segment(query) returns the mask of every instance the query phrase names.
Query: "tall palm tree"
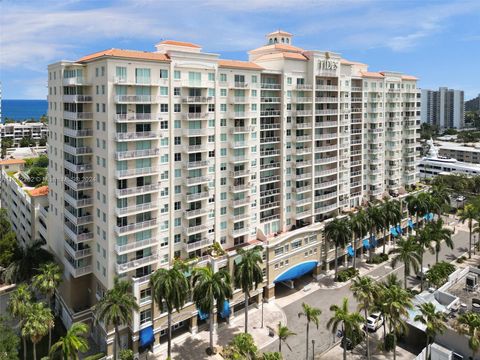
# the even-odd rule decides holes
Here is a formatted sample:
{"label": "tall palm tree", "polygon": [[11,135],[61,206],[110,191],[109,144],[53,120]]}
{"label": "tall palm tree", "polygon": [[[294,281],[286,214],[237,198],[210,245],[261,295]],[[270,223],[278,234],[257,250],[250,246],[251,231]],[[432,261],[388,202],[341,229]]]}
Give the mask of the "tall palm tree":
{"label": "tall palm tree", "polygon": [[374,247],[374,238],[379,230],[384,228],[384,222],[382,210],[379,206],[374,205],[370,204],[366,210],[370,235],[369,258],[371,259],[375,250]]}
{"label": "tall palm tree", "polygon": [[[368,313],[371,309],[375,301],[376,296],[378,292],[378,286],[372,278],[368,276],[364,276],[362,277],[358,276],[353,279],[350,288],[352,292],[354,297],[358,303],[359,311],[362,310],[364,311],[365,329],[367,329],[368,324],[367,323]],[[369,334],[366,330],[367,359],[370,359]]]}
{"label": "tall palm tree", "polygon": [[248,250],[240,249],[236,252],[241,258],[239,263],[235,265],[234,274],[234,283],[237,288],[241,288],[244,293],[244,300],[245,304],[244,311],[245,323],[243,332],[248,333],[248,305],[250,296],[250,292],[253,288],[257,289],[258,285],[263,282],[263,272],[260,266],[263,262],[262,253],[263,248],[260,246],[256,246]]}
{"label": "tall palm tree", "polygon": [[97,321],[103,321],[107,327],[113,324],[114,330],[114,344],[113,351],[115,360],[117,357],[117,347],[119,340],[119,327],[123,324],[129,324],[132,320],[134,311],[139,311],[139,306],[135,297],[132,293],[131,283],[128,281],[115,278],[113,288],[108,290],[95,306],[95,312]]}
{"label": "tall palm tree", "polygon": [[407,208],[410,215],[414,214],[416,219],[416,221],[415,225],[418,230],[419,227],[419,217],[424,215],[426,212],[427,206],[428,206],[425,201],[425,197],[419,197],[419,194],[415,195],[408,195],[405,200],[407,204]]}
{"label": "tall palm tree", "polygon": [[306,360],[308,360],[309,340],[309,327],[311,322],[315,325],[318,330],[319,324],[319,317],[321,314],[321,310],[318,308],[313,307],[305,303],[302,303],[302,312],[298,312],[298,316],[300,319],[303,315],[305,317],[307,321],[306,326]]}
{"label": "tall palm tree", "polygon": [[[8,310],[12,316],[19,319],[19,323],[18,325],[20,329],[22,328],[27,316],[27,310],[30,304],[32,299],[32,295],[29,289],[27,284],[23,283],[24,284],[19,284],[17,288],[11,293],[8,305]],[[24,360],[26,360],[27,347],[26,346],[26,337],[22,335]]]}
{"label": "tall palm tree", "polygon": [[385,310],[384,317],[385,315],[385,321],[388,321],[389,331],[393,336],[393,348],[394,360],[396,359],[396,355],[397,335],[405,333],[408,329],[406,322],[402,320],[408,316],[408,310],[413,307],[409,293],[404,289],[403,289],[398,286],[393,286],[389,288],[385,288],[382,292],[382,296],[383,306]]}
{"label": "tall palm tree", "polygon": [[[33,281],[33,285],[38,291],[46,296],[48,306],[52,309],[52,299],[55,293],[56,288],[58,287],[62,279],[62,274],[59,266],[56,263],[50,262],[41,265],[38,274],[34,276]],[[51,329],[49,332],[49,338],[48,347],[51,348]]]}
{"label": "tall palm tree", "polygon": [[286,341],[289,337],[294,336],[297,334],[293,332],[288,328],[289,327],[282,325],[280,321],[278,324],[277,330],[277,334],[279,338],[279,352],[281,355],[282,351],[282,343],[285,342],[285,343],[290,350],[292,349],[290,347]]}
{"label": "tall palm tree", "polygon": [[341,327],[342,337],[342,341],[344,342],[343,351],[343,359],[346,360],[346,345],[347,339],[352,339],[355,334],[361,332],[360,326],[366,320],[357,312],[349,312],[348,298],[343,298],[342,306],[334,305],[330,306],[330,310],[334,313],[327,323],[327,328],[331,330],[333,334],[337,333],[339,327]]}
{"label": "tall palm tree", "polygon": [[471,257],[472,239],[473,221],[477,219],[479,215],[479,209],[477,208],[472,204],[467,204],[464,208],[459,210],[458,213],[461,222],[464,223],[467,221],[469,230],[469,244],[468,255],[470,259]]}
{"label": "tall palm tree", "polygon": [[48,334],[50,328],[52,328],[54,324],[54,317],[50,309],[42,302],[38,302],[36,303],[32,303],[27,307],[25,321],[23,325],[21,333],[23,337],[29,337],[33,345],[33,359],[36,360],[36,344],[41,341],[42,338]]}
{"label": "tall palm tree", "polygon": [[420,265],[419,267],[422,272],[421,277],[421,291],[423,291],[424,285],[424,280],[425,274],[423,274],[423,266],[424,254],[426,250],[433,254],[434,250],[432,246],[433,238],[432,229],[431,224],[427,224],[426,226],[421,229],[417,230],[415,238],[420,256]]}
{"label": "tall palm tree", "polygon": [[383,215],[383,222],[384,220],[383,228],[384,232],[383,243],[383,253],[386,253],[386,243],[387,233],[391,226],[395,226],[400,223],[402,219],[402,215],[401,208],[399,201],[395,200],[389,200],[384,203],[381,208]]}
{"label": "tall palm tree", "polygon": [[38,240],[24,247],[21,246],[17,247],[14,255],[14,259],[10,265],[5,270],[2,275],[4,281],[11,284],[14,283],[18,283],[30,280],[38,271],[41,265],[46,262],[53,261],[53,255],[43,248],[45,242]]}
{"label": "tall palm tree", "polygon": [[432,201],[435,205],[435,209],[436,207],[438,219],[441,215],[446,210],[450,208],[450,199],[449,192],[445,184],[441,184],[436,184],[432,186],[431,191],[431,195]]}
{"label": "tall palm tree", "polygon": [[397,247],[391,252],[397,255],[392,259],[392,267],[396,267],[397,263],[402,262],[404,265],[404,288],[407,289],[407,278],[410,274],[412,268],[416,274],[419,269],[419,265],[421,261],[420,247],[413,237],[409,237],[405,239],[403,238],[397,242]]}
{"label": "tall palm tree", "polygon": [[478,313],[468,312],[467,313],[460,315],[457,321],[459,326],[458,328],[460,332],[469,336],[469,346],[472,351],[472,359],[475,359],[477,353],[480,348],[480,316]]}
{"label": "tall palm tree", "polygon": [[351,214],[350,219],[350,223],[353,239],[353,246],[354,250],[353,261],[353,268],[356,269],[356,261],[357,241],[362,239],[368,232],[367,215],[364,209],[360,209],[358,212]]}
{"label": "tall palm tree", "polygon": [[338,269],[338,248],[344,248],[346,244],[351,238],[351,228],[347,217],[342,218],[336,218],[330,222],[326,225],[324,230],[326,238],[331,241],[335,243],[335,273],[334,278],[337,279]]}
{"label": "tall palm tree", "polygon": [[88,330],[88,326],[83,323],[79,322],[77,323],[73,323],[71,327],[67,330],[66,334],[59,339],[50,349],[49,356],[52,357],[55,353],[60,352],[63,360],[79,360],[79,352],[84,352],[88,351],[89,347],[87,337]]}
{"label": "tall palm tree", "polygon": [[447,320],[445,314],[441,311],[436,311],[435,305],[430,302],[428,303],[424,303],[419,306],[420,314],[415,316],[414,320],[420,322],[426,326],[425,332],[426,336],[426,347],[425,360],[429,360],[429,355],[428,355],[430,343],[432,341],[434,341],[437,334],[442,334],[446,328],[446,324]]}
{"label": "tall palm tree", "polygon": [[390,288],[394,286],[396,286],[400,287],[401,285],[401,281],[395,273],[389,273],[385,278],[380,284],[385,288]]}
{"label": "tall palm tree", "polygon": [[181,265],[175,262],[170,269],[161,268],[155,271],[150,280],[151,287],[153,291],[153,297],[158,307],[160,312],[162,312],[163,304],[165,304],[168,313],[167,317],[168,327],[168,357],[171,357],[172,318],[175,309],[178,313],[182,309],[189,297],[190,289],[189,283]]}
{"label": "tall palm tree", "polygon": [[205,313],[209,314],[209,319],[210,335],[209,348],[212,353],[214,352],[213,339],[213,333],[214,321],[213,317],[215,304],[223,304],[224,301],[231,298],[233,293],[231,283],[231,278],[229,273],[224,270],[220,270],[215,273],[211,265],[200,268],[195,268],[193,271],[193,277],[192,281],[193,287],[193,300],[199,310]]}
{"label": "tall palm tree", "polygon": [[434,242],[435,257],[436,257],[435,263],[438,263],[439,259],[439,254],[441,247],[442,242],[445,242],[445,245],[451,249],[453,249],[454,246],[452,238],[453,231],[449,229],[444,227],[444,223],[442,219],[438,217],[438,220],[430,223],[432,241]]}

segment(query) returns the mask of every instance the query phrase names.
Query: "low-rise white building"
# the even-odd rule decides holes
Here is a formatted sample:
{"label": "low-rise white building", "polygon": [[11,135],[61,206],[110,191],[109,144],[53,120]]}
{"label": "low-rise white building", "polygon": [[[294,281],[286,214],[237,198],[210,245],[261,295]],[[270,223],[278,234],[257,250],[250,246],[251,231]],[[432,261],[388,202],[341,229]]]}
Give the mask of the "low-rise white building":
{"label": "low-rise white building", "polygon": [[19,146],[22,138],[30,138],[38,142],[38,140],[42,139],[46,139],[48,135],[48,125],[44,123],[38,122],[15,122],[17,123],[0,124],[0,142],[6,139],[12,139],[15,147]]}
{"label": "low-rise white building", "polygon": [[19,174],[23,169],[25,161],[16,159],[11,159],[0,161],[0,176],[1,190],[0,195],[2,208],[6,209],[19,243],[24,246],[36,240],[47,241],[48,191],[48,186],[42,186],[35,188],[26,186],[19,178]]}

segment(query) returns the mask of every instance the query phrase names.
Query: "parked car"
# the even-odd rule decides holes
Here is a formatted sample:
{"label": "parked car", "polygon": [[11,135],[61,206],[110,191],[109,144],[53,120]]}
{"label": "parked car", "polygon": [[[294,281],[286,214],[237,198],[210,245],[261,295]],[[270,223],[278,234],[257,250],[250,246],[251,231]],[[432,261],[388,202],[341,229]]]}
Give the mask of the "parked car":
{"label": "parked car", "polygon": [[425,267],[423,267],[416,275],[417,279],[423,279],[421,278],[425,279],[426,276],[428,271],[429,271],[429,268]]}
{"label": "parked car", "polygon": [[374,312],[368,316],[366,326],[368,331],[375,331],[379,329],[383,324],[384,320],[383,317],[380,312]]}

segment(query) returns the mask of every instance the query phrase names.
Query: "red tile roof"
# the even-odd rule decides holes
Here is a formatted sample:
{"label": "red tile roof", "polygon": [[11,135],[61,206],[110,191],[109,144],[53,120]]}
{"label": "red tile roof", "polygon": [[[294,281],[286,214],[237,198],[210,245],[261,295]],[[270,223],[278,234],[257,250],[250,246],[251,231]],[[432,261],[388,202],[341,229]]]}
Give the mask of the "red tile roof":
{"label": "red tile roof", "polygon": [[25,164],[25,160],[19,159],[8,159],[6,160],[2,160],[0,161],[0,165],[6,165],[21,164]]}
{"label": "red tile roof", "polygon": [[29,195],[32,197],[35,197],[48,195],[48,186],[43,186],[39,187],[29,191]]}
{"label": "red tile roof", "polygon": [[279,50],[293,52],[302,52],[305,50],[304,49],[290,45],[284,44],[269,44],[271,45],[266,45],[253,50],[249,51],[249,53],[255,53],[267,50]]}
{"label": "red tile roof", "polygon": [[361,72],[362,77],[379,78],[384,78],[384,75],[378,72]]}
{"label": "red tile roof", "polygon": [[173,40],[165,40],[156,45],[164,44],[168,45],[172,45],[188,47],[197,48],[201,48],[201,46],[188,42],[177,41]]}
{"label": "red tile roof", "polygon": [[261,66],[249,61],[228,60],[218,60],[218,66],[226,68],[238,69],[257,70],[264,70]]}
{"label": "red tile roof", "polygon": [[410,75],[402,75],[402,80],[418,80],[418,78],[414,76]]}
{"label": "red tile roof", "polygon": [[366,64],[358,62],[351,61],[344,59],[343,58],[340,62],[341,64],[350,65],[366,65]]}
{"label": "red tile roof", "polygon": [[305,55],[298,53],[280,52],[278,53],[274,53],[262,55],[255,59],[257,61],[265,60],[280,59],[287,59],[296,60],[307,61],[308,59]]}
{"label": "red tile roof", "polygon": [[143,51],[132,50],[114,49],[110,49],[97,52],[83,57],[78,60],[78,62],[86,62],[90,61],[95,60],[102,57],[112,57],[127,58],[147,60],[153,60],[166,62],[170,61],[167,55],[158,53]]}

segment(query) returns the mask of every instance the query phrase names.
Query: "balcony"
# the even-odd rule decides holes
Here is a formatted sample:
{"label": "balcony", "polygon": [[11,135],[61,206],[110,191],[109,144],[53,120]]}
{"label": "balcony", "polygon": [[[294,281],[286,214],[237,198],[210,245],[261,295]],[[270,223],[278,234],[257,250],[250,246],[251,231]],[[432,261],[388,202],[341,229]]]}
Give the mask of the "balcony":
{"label": "balcony", "polygon": [[64,111],[63,113],[64,119],[71,120],[92,120],[93,118],[93,113],[91,112],[74,112]]}
{"label": "balcony", "polygon": [[158,244],[158,240],[155,238],[151,238],[143,240],[132,242],[133,243],[128,243],[124,245],[120,245],[116,244],[115,246],[115,250],[118,255],[124,254],[130,252],[153,246]]}
{"label": "balcony", "polygon": [[157,225],[157,218],[156,220],[155,218],[150,220],[134,223],[128,225],[122,226],[115,226],[115,232],[118,234],[123,234],[149,228],[154,227]]}
{"label": "balcony", "polygon": [[231,170],[230,175],[235,178],[247,176],[249,176],[251,172],[249,169],[243,169],[245,170],[232,171]]}
{"label": "balcony", "polygon": [[317,190],[324,189],[329,187],[336,186],[338,182],[337,180],[333,180],[331,181],[330,181],[318,183],[315,184],[315,190]]}
{"label": "balcony", "polygon": [[332,168],[334,169],[331,169],[319,171],[316,172],[315,175],[317,177],[325,176],[335,174],[339,171],[337,168]]}
{"label": "balcony", "polygon": [[317,109],[319,110],[315,110],[315,114],[318,115],[337,115],[338,113],[338,109]]}
{"label": "balcony", "polygon": [[322,140],[335,139],[340,136],[339,135],[338,133],[316,133],[315,136],[315,140]]}
{"label": "balcony", "polygon": [[261,103],[279,103],[281,102],[281,98],[279,97],[261,97],[260,100]]}
{"label": "balcony", "polygon": [[241,126],[239,127],[234,127],[230,129],[230,131],[232,134],[249,133],[255,130],[255,127],[253,126]]}
{"label": "balcony", "polygon": [[186,132],[186,135],[189,137],[205,136],[214,134],[214,129],[212,128],[188,128]]}
{"label": "balcony", "polygon": [[197,241],[189,243],[183,243],[183,247],[184,251],[189,252],[204,248],[209,246],[213,244],[214,240],[213,241],[213,237],[209,238],[208,237]]}
{"label": "balcony", "polygon": [[192,226],[183,226],[183,231],[184,235],[188,236],[203,232],[208,230],[212,225],[208,223],[204,224],[203,224]]}
{"label": "balcony", "polygon": [[207,183],[211,181],[213,179],[207,176],[196,176],[194,177],[187,177],[185,180],[185,184],[189,186],[194,185],[202,184],[203,183]]}
{"label": "balcony", "polygon": [[296,84],[295,87],[296,90],[312,90],[313,88],[312,84]]}
{"label": "balcony", "polygon": [[84,86],[89,85],[84,77],[71,77],[67,78],[63,78],[63,85],[68,86],[73,86],[71,85],[80,86]]}
{"label": "balcony", "polygon": [[70,227],[66,224],[64,224],[64,230],[68,237],[72,240],[77,243],[88,241],[94,238],[94,233],[87,229],[83,229],[80,233],[77,229],[70,229]]}
{"label": "balcony", "polygon": [[186,197],[186,201],[189,202],[203,200],[208,199],[210,196],[210,192],[208,191],[198,192],[200,193],[187,194]]}
{"label": "balcony", "polygon": [[[231,217],[231,218],[233,222],[237,222],[247,220],[250,216],[251,215],[247,212],[243,212],[245,213],[235,215]],[[248,207],[247,210],[248,212]]]}
{"label": "balcony", "polygon": [[274,149],[272,150],[265,150],[260,152],[261,157],[263,157],[276,156],[280,154],[280,150],[278,149]]}
{"label": "balcony", "polygon": [[231,206],[234,208],[249,205],[251,201],[249,196],[246,197],[242,199],[232,200],[231,202]]}
{"label": "balcony", "polygon": [[278,175],[274,175],[270,176],[262,177],[260,179],[260,183],[263,184],[273,182],[279,181],[280,180],[280,176]]}
{"label": "balcony", "polygon": [[250,143],[246,141],[234,141],[230,143],[230,147],[233,149],[245,148],[249,147],[249,145]]}
{"label": "balcony", "polygon": [[250,190],[250,185],[251,184],[248,183],[244,184],[234,185],[230,186],[230,191],[235,192],[241,192],[245,191]]}
{"label": "balcony", "polygon": [[230,118],[248,118],[255,115],[255,113],[254,112],[246,111],[242,111],[238,112],[238,111],[236,112],[230,112],[229,115]]}
{"label": "balcony", "polygon": [[260,165],[260,170],[262,170],[275,169],[280,168],[280,162],[272,161],[268,163],[264,163]]}
{"label": "balcony", "polygon": [[250,158],[248,156],[244,155],[239,155],[237,156],[232,156],[231,158],[231,162],[234,163],[240,163],[249,162],[250,160]]}
{"label": "balcony", "polygon": [[320,103],[337,103],[339,102],[339,98],[335,97],[316,97],[315,100],[315,102]]}
{"label": "balcony", "polygon": [[297,155],[301,155],[310,154],[312,152],[312,148],[310,147],[297,147],[296,149],[295,147],[293,152]]}
{"label": "balcony", "polygon": [[85,164],[74,164],[69,161],[65,160],[64,162],[64,166],[66,170],[67,169],[75,173],[91,172],[93,169],[93,168],[92,164],[87,163]]}
{"label": "balcony", "polygon": [[312,127],[312,123],[311,122],[308,122],[304,123],[295,123],[293,126],[294,129],[310,129]]}
{"label": "balcony", "polygon": [[157,192],[159,188],[159,184],[152,184],[143,186],[136,187],[132,187],[124,189],[117,189],[115,190],[116,194],[117,197],[121,197],[133,195],[141,195],[143,194]]}
{"label": "balcony", "polygon": [[156,102],[156,98],[155,96],[147,95],[116,95],[114,98],[115,102],[120,104],[124,103],[125,104],[131,103],[138,104],[150,104]]}
{"label": "balcony", "polygon": [[197,88],[202,88],[215,87],[215,83],[214,81],[206,80],[185,80],[181,82],[182,87]]}
{"label": "balcony", "polygon": [[281,110],[263,110],[260,112],[260,116],[265,117],[280,116],[281,112]]}
{"label": "balcony", "polygon": [[321,91],[338,91],[338,86],[336,85],[325,85],[317,84],[316,86],[316,90]]}
{"label": "balcony", "polygon": [[81,155],[92,154],[92,149],[93,148],[84,146],[82,147],[76,147],[65,144],[64,144],[63,148],[65,152],[66,152],[73,155]]}
{"label": "balcony", "polygon": [[204,207],[204,208],[195,209],[195,210],[190,209],[186,210],[183,212],[184,216],[186,219],[190,219],[195,217],[204,216],[208,214],[210,210],[208,208]]}
{"label": "balcony", "polygon": [[336,151],[337,149],[337,145],[328,145],[330,146],[325,146],[317,147],[315,148],[315,152],[321,152]]}
{"label": "balcony", "polygon": [[311,97],[294,97],[292,100],[293,103],[308,103],[312,102],[313,98]]}
{"label": "balcony", "polygon": [[280,206],[280,202],[278,201],[269,201],[260,205],[260,210],[262,211],[273,208],[276,208]]}
{"label": "balcony", "polygon": [[214,113],[204,112],[192,112],[190,113],[184,113],[183,115],[183,119],[186,120],[207,120],[214,115]]}
{"label": "balcony", "polygon": [[75,129],[63,128],[63,135],[71,137],[79,138],[80,137],[89,137],[93,135],[93,130],[91,129]]}
{"label": "balcony", "polygon": [[274,143],[278,143],[280,140],[280,138],[278,137],[264,137],[259,139],[261,144]]}
{"label": "balcony", "polygon": [[321,201],[329,199],[332,199],[337,197],[337,191],[325,194],[315,196],[315,201]]}
{"label": "balcony", "polygon": [[115,174],[117,178],[122,178],[140,176],[152,175],[158,172],[158,168],[156,167],[149,167],[145,168],[138,168],[122,170],[117,170]]}
{"label": "balcony", "polygon": [[306,205],[312,203],[312,199],[307,197],[308,198],[299,199],[295,199],[295,205],[298,206]]}
{"label": "balcony", "polygon": [[231,231],[231,235],[232,237],[236,237],[244,235],[247,235],[249,232],[249,228],[245,227],[244,228],[234,229]]}
{"label": "balcony", "polygon": [[201,168],[207,167],[210,165],[210,161],[208,160],[203,160],[199,161],[191,161],[184,164],[184,168],[185,168],[188,170],[196,169]]}
{"label": "balcony", "polygon": [[261,83],[261,89],[268,89],[275,90],[279,90],[281,89],[281,85],[276,83]]}
{"label": "balcony", "polygon": [[311,216],[311,209],[298,209],[300,210],[296,210],[296,213],[295,218],[297,219],[301,219],[306,218]]}
{"label": "balcony", "polygon": [[315,164],[323,164],[335,162],[339,159],[336,156],[334,157],[316,158],[315,160]]}
{"label": "balcony", "polygon": [[207,96],[209,97],[201,96],[190,96],[186,97],[183,97],[182,99],[182,103],[208,103],[213,101],[213,97]]}
{"label": "balcony", "polygon": [[298,194],[299,194],[311,191],[312,188],[311,185],[305,185],[307,186],[297,187],[298,188],[293,188],[293,192],[297,193]]}
{"label": "balcony", "polygon": [[131,215],[136,213],[154,210],[158,208],[158,204],[151,202],[153,203],[148,203],[131,206],[120,208],[116,208],[115,212],[117,216],[122,216]]}
{"label": "balcony", "polygon": [[93,187],[93,180],[83,180],[76,178],[78,179],[71,179],[66,177],[65,179],[64,177],[64,183],[74,190],[79,190],[88,189]]}
{"label": "balcony", "polygon": [[312,140],[312,135],[303,135],[301,136],[295,136],[296,143],[297,142],[307,142]]}
{"label": "balcony", "polygon": [[155,139],[159,137],[159,134],[158,134],[154,132],[144,131],[146,132],[128,132],[116,133],[115,136],[115,140],[118,141],[131,141],[140,140]]}
{"label": "balcony", "polygon": [[93,222],[93,215],[77,216],[73,214],[66,208],[64,210],[64,214],[74,225],[78,226],[87,224]]}
{"label": "balcony", "polygon": [[241,96],[233,96],[235,97],[231,97],[229,101],[231,103],[237,103],[241,104],[250,102],[250,98],[249,97]]}
{"label": "balcony", "polygon": [[81,276],[86,275],[92,272],[92,265],[88,265],[81,267],[75,267],[65,258],[63,262],[65,266],[73,277],[76,278]]}
{"label": "balcony", "polygon": [[92,96],[90,95],[63,95],[63,102],[68,103],[85,103],[92,102]]}
{"label": "balcony", "polygon": [[311,116],[312,114],[312,110],[292,110],[292,115],[297,117],[304,116]]}
{"label": "balcony", "polygon": [[312,175],[311,173],[303,173],[301,174],[295,174],[294,177],[297,181],[302,180],[309,179],[313,176]]}
{"label": "balcony", "polygon": [[116,265],[116,269],[117,273],[121,274],[136,268],[156,263],[158,259],[158,254],[154,254],[140,259],[136,259],[122,264],[118,264]]}
{"label": "balcony", "polygon": [[339,124],[339,122],[335,121],[318,121],[320,122],[315,122],[315,127],[321,128],[330,127],[337,127]]}
{"label": "balcony", "polygon": [[93,198],[89,197],[85,197],[81,199],[76,199],[70,195],[69,196],[68,192],[64,192],[64,199],[70,204],[74,207],[77,208],[89,206],[93,204]]}
{"label": "balcony", "polygon": [[131,113],[127,114],[115,114],[114,117],[115,122],[122,123],[127,122],[143,122],[147,121],[149,122],[158,121],[162,119],[162,115],[164,115],[166,119],[167,115],[167,114],[154,113]]}
{"label": "balcony", "polygon": [[184,151],[188,153],[203,152],[208,151],[207,144],[201,144],[197,145],[189,145],[184,148]]}
{"label": "balcony", "polygon": [[336,203],[335,204],[327,205],[328,206],[323,206],[315,208],[315,214],[319,214],[329,212],[337,209],[338,207]]}
{"label": "balcony", "polygon": [[155,157],[156,156],[160,153],[160,148],[154,149],[135,150],[125,151],[117,151],[115,154],[115,159],[118,160],[125,160],[139,158]]}
{"label": "balcony", "polygon": [[87,248],[82,250],[75,250],[71,248],[68,244],[65,244],[64,247],[66,251],[70,254],[72,258],[76,260],[90,256],[92,253],[91,248]]}

